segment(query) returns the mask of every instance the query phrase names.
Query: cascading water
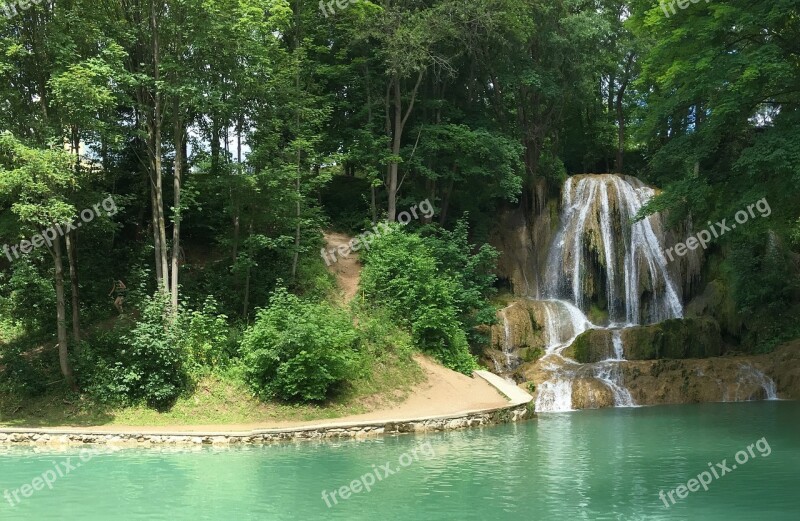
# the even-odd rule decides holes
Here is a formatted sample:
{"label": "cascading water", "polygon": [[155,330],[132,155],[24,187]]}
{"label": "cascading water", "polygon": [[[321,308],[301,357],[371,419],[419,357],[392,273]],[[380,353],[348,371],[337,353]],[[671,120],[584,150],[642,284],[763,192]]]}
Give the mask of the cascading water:
{"label": "cascading water", "polygon": [[537,411],[567,411],[572,410],[572,382],[575,375],[574,368],[578,364],[561,356],[561,352],[571,344],[577,336],[594,326],[583,313],[580,309],[570,302],[555,300],[546,300],[537,302],[543,308],[545,320],[543,325],[546,341],[546,355],[554,359],[544,367],[553,375],[551,379],[542,383],[539,388],[535,404]]}
{"label": "cascading water", "polygon": [[[511,373],[520,365],[521,359],[515,354],[512,342],[512,335],[510,323],[507,313],[507,308],[500,311],[503,321],[503,335],[502,350],[505,360],[504,370],[497,370],[501,374],[506,374]],[[513,383],[515,382],[510,377],[506,376],[506,379]],[[495,360],[496,367],[498,367],[497,361]]]}
{"label": "cascading water", "polygon": [[615,406],[635,406],[635,402],[623,383],[619,363],[625,360],[620,326],[655,323],[668,319],[682,317],[683,313],[678,287],[669,272],[662,244],[663,226],[657,214],[632,224],[634,217],[655,192],[635,178],[612,175],[587,175],[570,177],[563,186],[561,227],[549,251],[543,290],[538,298],[545,311],[546,354],[541,365],[549,374],[548,380],[540,383],[535,408],[542,413],[572,410],[572,383],[582,365],[561,355],[580,333],[592,328],[599,328],[585,316],[594,303],[604,302],[608,313],[608,327],[617,328],[612,331],[613,357],[589,366],[591,376],[605,385],[612,393]]}
{"label": "cascading water", "polygon": [[612,333],[612,339],[614,350],[615,360],[618,361],[624,360],[624,349],[620,330],[614,330]]}
{"label": "cascading water", "polygon": [[744,395],[740,395],[740,388],[744,385],[751,384],[755,384],[761,387],[764,391],[764,395],[767,400],[777,400],[777,387],[774,381],[761,371],[749,364],[744,364],[739,367],[739,371],[737,377],[737,386],[734,401],[745,401],[750,399],[750,396]]}
{"label": "cascading water", "polygon": [[538,303],[543,307],[546,318],[544,326],[547,341],[546,352],[551,353],[558,352],[569,346],[577,336],[594,326],[578,307],[569,302],[556,300],[545,300]]}
{"label": "cascading water", "polygon": [[611,175],[588,175],[568,178],[563,189],[561,227],[549,252],[542,298],[568,300],[587,313],[592,300],[604,299],[607,304],[609,319],[612,324],[648,324],[682,316],[682,306],[678,289],[669,272],[660,239],[663,229],[660,217],[655,215],[631,224],[634,217],[655,192],[634,178]]}

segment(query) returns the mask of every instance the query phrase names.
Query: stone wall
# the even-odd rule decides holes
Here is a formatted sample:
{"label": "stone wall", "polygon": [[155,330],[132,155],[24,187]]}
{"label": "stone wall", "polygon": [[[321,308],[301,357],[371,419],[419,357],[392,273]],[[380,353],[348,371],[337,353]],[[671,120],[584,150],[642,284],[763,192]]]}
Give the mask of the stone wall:
{"label": "stone wall", "polygon": [[0,445],[27,445],[44,444],[63,445],[108,444],[146,447],[156,445],[211,445],[258,444],[283,441],[356,438],[391,434],[437,432],[493,425],[521,421],[533,417],[533,408],[528,403],[491,410],[474,412],[453,416],[347,425],[334,425],[281,430],[262,430],[244,433],[147,433],[144,427],[141,432],[118,433],[67,431],[40,429],[0,429]]}

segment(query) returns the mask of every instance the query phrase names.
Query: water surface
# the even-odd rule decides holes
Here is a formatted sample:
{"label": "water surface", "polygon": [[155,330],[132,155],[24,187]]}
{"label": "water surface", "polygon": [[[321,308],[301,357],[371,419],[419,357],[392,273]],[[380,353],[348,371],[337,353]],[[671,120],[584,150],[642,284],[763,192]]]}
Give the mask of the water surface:
{"label": "water surface", "polygon": [[[402,436],[360,441],[308,442],[242,448],[132,449],[97,455],[55,481],[52,489],[37,490],[14,507],[0,497],[0,519],[19,520],[305,520],[328,519],[357,520],[475,519],[502,520],[744,520],[795,521],[800,518],[800,402],[755,402],[616,409],[540,415],[538,420],[520,424],[423,436]],[[70,464],[80,463],[77,450],[12,448],[0,450],[0,491],[19,489],[71,457]],[[772,453],[763,456],[756,446],[746,462],[703,488],[667,508],[657,494],[677,488],[708,469],[708,463],[735,464],[735,454],[764,437]],[[334,504],[329,493],[377,470],[381,477],[367,494],[364,490]],[[386,462],[394,474],[383,477]],[[321,494],[327,490],[329,508]]]}

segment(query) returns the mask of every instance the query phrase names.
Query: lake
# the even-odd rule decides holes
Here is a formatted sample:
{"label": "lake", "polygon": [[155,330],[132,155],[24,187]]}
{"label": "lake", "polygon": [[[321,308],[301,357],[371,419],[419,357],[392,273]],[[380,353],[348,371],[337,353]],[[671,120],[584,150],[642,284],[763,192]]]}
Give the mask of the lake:
{"label": "lake", "polygon": [[517,520],[751,520],[800,520],[800,402],[762,402],[623,408],[543,414],[535,420],[520,424],[421,436],[410,435],[357,441],[307,442],[248,447],[212,448],[99,449],[81,454],[78,448],[64,449],[18,447],[0,448],[0,492],[0,520],[291,520],[300,519],[385,520],[446,519]]}

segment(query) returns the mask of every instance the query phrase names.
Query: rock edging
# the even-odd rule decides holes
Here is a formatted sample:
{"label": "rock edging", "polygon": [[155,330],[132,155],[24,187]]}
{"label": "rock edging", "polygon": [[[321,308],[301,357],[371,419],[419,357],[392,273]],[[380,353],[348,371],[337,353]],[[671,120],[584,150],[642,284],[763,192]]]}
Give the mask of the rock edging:
{"label": "rock edging", "polygon": [[465,412],[451,415],[399,420],[386,420],[345,424],[335,423],[288,429],[267,429],[244,432],[195,432],[153,433],[144,428],[139,432],[104,432],[74,429],[46,429],[0,428],[0,446],[15,445],[37,445],[41,444],[66,445],[102,444],[136,446],[171,445],[213,445],[260,444],[282,441],[360,438],[373,436],[412,433],[438,432],[494,425],[520,421],[533,417],[532,397],[520,389],[521,394],[510,390],[511,385],[505,382],[505,387],[478,371],[475,376],[481,377],[511,399],[511,404],[499,408]]}

